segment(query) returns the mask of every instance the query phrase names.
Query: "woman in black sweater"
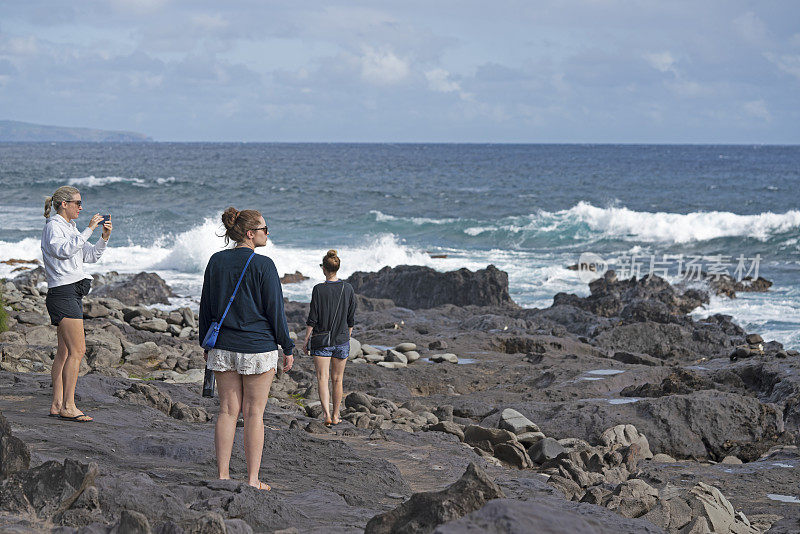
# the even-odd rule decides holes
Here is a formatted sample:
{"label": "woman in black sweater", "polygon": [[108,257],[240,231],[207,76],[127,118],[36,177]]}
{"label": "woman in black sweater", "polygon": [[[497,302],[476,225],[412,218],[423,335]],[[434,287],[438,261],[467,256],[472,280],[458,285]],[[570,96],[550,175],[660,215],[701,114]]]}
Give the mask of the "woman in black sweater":
{"label": "woman in black sweater", "polygon": [[[354,291],[351,285],[337,278],[337,273],[340,266],[340,260],[335,250],[329,250],[320,265],[326,278],[325,282],[317,285],[313,288],[303,349],[313,355],[317,377],[319,394],[326,426],[335,425],[340,422],[339,411],[343,395],[343,375],[350,348],[349,340],[354,324],[354,316],[356,307]],[[308,346],[313,334],[313,340],[322,337],[328,342],[323,346]],[[329,406],[330,394],[328,384],[329,378],[333,385],[333,411]],[[333,370],[331,374],[331,363]]]}
{"label": "woman in black sweater", "polygon": [[226,246],[233,239],[236,247],[215,253],[210,259],[205,271],[200,307],[199,338],[203,340],[212,322],[220,320],[240,277],[242,281],[221,326],[214,348],[206,352],[207,368],[214,371],[219,393],[220,408],[215,427],[215,444],[219,479],[230,479],[229,466],[238,415],[242,412],[244,419],[244,443],[249,485],[269,491],[269,486],[258,479],[264,440],[263,415],[278,362],[278,344],[284,351],[284,372],[292,368],[294,344],[290,337],[284,313],[283,298],[279,277],[273,261],[268,257],[254,253],[255,248],[265,246],[268,238],[268,228],[260,212],[253,210],[238,211],[230,206],[221,217],[226,230],[225,237]]}

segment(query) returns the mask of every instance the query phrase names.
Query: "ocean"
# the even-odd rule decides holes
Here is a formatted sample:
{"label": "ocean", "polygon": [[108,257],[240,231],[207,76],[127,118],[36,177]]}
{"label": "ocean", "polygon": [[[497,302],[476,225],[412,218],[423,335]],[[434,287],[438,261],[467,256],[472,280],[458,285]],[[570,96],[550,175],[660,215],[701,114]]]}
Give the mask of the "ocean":
{"label": "ocean", "polygon": [[[598,256],[612,268],[644,275],[652,268],[674,282],[686,278],[700,285],[696,272],[761,275],[775,283],[768,293],[741,293],[733,300],[717,296],[692,316],[728,313],[747,330],[800,350],[800,146],[611,145],[143,143],[139,144],[0,143],[0,209],[0,260],[39,258],[44,198],[65,183],[81,189],[85,209],[77,224],[83,228],[92,213],[111,213],[115,227],[110,246],[95,271],[157,271],[181,296],[174,303],[197,306],[204,267],[210,255],[223,247],[219,215],[228,206],[261,210],[269,226],[270,243],[258,251],[273,258],[281,274],[299,271],[312,279],[283,287],[289,299],[308,301],[312,285],[323,279],[318,263],[329,248],[337,249],[342,260],[341,275],[404,264],[425,265],[444,271],[465,267],[476,270],[491,263],[508,273],[511,297],[523,307],[548,307],[557,291],[588,295],[588,286],[579,274],[566,268],[587,252]],[[13,266],[0,264],[0,277],[11,277]]]}

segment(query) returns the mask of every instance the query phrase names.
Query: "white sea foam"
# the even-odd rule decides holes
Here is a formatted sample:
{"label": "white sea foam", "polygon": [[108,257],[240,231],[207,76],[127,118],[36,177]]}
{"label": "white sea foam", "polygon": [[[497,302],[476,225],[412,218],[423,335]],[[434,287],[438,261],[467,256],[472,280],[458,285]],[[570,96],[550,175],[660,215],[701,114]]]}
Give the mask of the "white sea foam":
{"label": "white sea foam", "polygon": [[143,179],[135,178],[128,178],[116,176],[96,177],[91,175],[87,177],[77,178],[72,178],[68,180],[68,184],[73,186],[90,188],[95,187],[100,187],[116,183],[128,182],[134,185],[144,186],[145,182]]}
{"label": "white sea foam", "polygon": [[493,232],[507,232],[513,234],[563,232],[577,239],[591,237],[580,233],[582,224],[592,232],[607,238],[615,238],[634,241],[658,243],[688,243],[726,237],[752,237],[763,241],[774,235],[800,229],[800,211],[792,210],[782,214],[767,212],[754,215],[741,215],[729,212],[693,212],[688,214],[636,211],[623,207],[597,207],[585,202],[580,202],[572,208],[555,212],[541,210],[526,217],[513,217],[503,220],[501,224],[479,224],[465,228],[463,233],[474,237]]}
{"label": "white sea foam", "polygon": [[450,218],[437,219],[422,217],[402,217],[385,214],[377,210],[370,210],[370,214],[374,215],[377,222],[392,222],[397,221],[410,222],[415,225],[433,224],[438,225],[453,223],[458,221],[458,219]]}
{"label": "white sea foam", "polygon": [[757,332],[767,341],[775,340],[790,348],[800,348],[800,290],[793,288],[774,287],[765,293],[737,293],[737,298],[733,299],[717,296],[711,296],[709,304],[695,310],[691,314],[692,318],[699,319],[715,314],[724,314],[731,315],[736,323],[749,332]]}
{"label": "white sea foam", "polygon": [[589,225],[591,229],[603,232],[608,235],[634,239],[638,241],[683,243],[708,240],[722,237],[745,236],[765,241],[772,235],[800,228],[800,211],[794,210],[781,214],[766,212],[755,215],[740,215],[728,212],[693,212],[688,214],[639,212],[622,207],[598,208],[583,201],[565,213]]}

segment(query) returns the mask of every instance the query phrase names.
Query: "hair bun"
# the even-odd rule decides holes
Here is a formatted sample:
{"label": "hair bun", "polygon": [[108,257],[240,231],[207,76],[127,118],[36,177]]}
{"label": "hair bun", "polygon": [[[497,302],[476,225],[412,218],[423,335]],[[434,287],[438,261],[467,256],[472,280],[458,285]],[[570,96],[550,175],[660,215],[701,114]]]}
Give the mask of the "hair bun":
{"label": "hair bun", "polygon": [[334,249],[330,249],[327,253],[327,257],[337,257],[337,251]]}
{"label": "hair bun", "polygon": [[221,218],[223,224],[227,229],[231,229],[234,225],[239,216],[240,212],[231,206],[226,209],[223,213]]}

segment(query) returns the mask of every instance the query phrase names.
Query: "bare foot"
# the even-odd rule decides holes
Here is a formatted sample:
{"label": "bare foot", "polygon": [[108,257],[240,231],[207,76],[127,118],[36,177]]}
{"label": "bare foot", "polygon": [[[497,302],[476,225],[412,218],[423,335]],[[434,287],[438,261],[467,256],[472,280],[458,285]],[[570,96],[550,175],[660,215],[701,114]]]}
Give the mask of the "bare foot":
{"label": "bare foot", "polygon": [[331,419],[329,418],[325,418],[324,423],[325,426],[331,426],[333,424]]}
{"label": "bare foot", "polygon": [[250,486],[255,488],[259,490],[271,491],[271,487],[267,484],[260,481],[255,482],[257,483],[249,483]]}
{"label": "bare foot", "polygon": [[337,417],[334,417],[332,420],[331,424],[334,425],[338,425],[341,421],[341,419]]}

